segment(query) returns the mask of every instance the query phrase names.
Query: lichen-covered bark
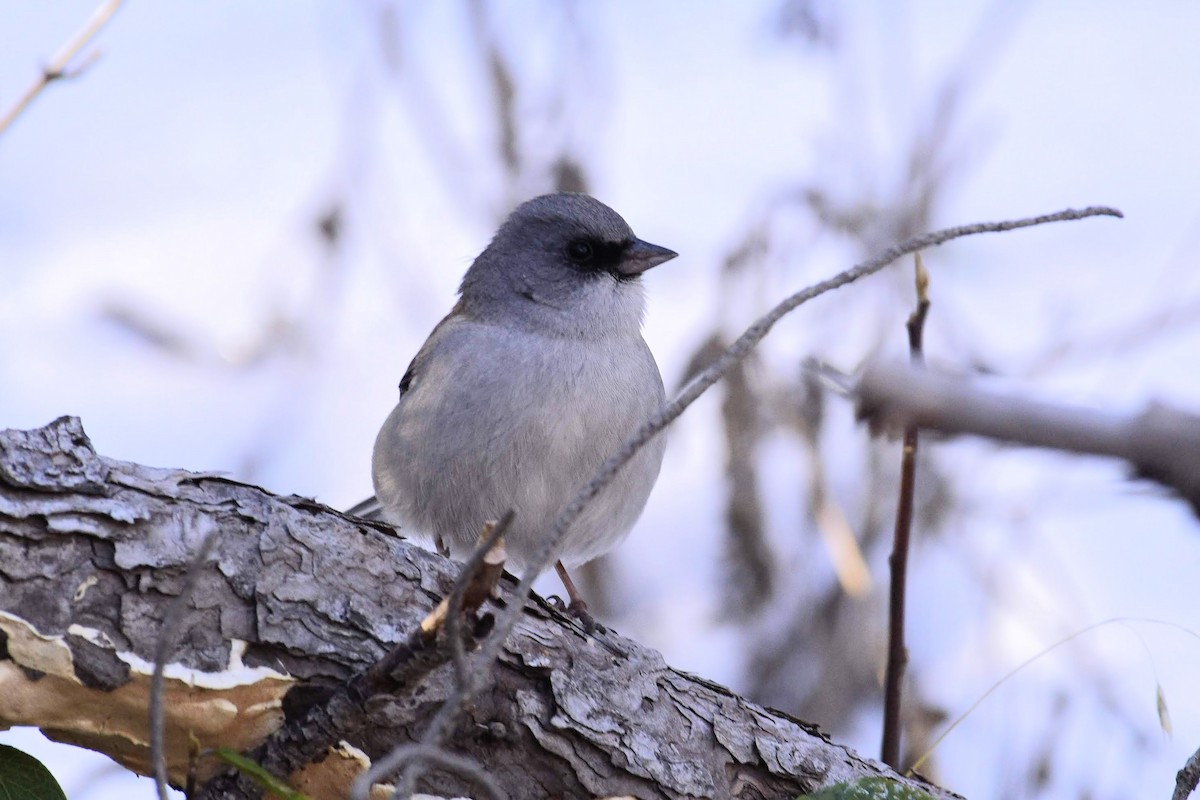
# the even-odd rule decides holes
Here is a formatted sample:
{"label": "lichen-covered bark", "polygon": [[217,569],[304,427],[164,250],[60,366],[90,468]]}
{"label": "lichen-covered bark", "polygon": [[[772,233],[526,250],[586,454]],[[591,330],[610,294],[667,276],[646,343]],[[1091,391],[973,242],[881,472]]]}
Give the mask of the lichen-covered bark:
{"label": "lichen-covered bark", "polygon": [[[211,531],[216,539],[187,602],[167,670],[167,738],[172,781],[184,779],[189,733],[205,747],[224,745],[247,751],[307,708],[326,702],[333,688],[365,669],[413,629],[453,583],[455,565],[399,539],[390,530],[344,516],[302,497],[281,497],[213,475],[148,468],[95,455],[77,419],[62,418],[39,430],[0,432],[0,724],[38,725],[51,736],[106,752],[138,772],[147,772],[147,708],[152,656],[168,604],[181,590],[188,565]],[[657,653],[612,633],[589,636],[541,603],[531,603],[485,690],[468,706],[447,747],[481,762],[512,798],[633,796],[639,798],[785,798],[824,784],[888,771],[828,741],[814,728],[736,697],[729,690],[668,668]],[[430,672],[418,686],[359,704],[334,704],[303,720],[326,739],[346,742],[303,773],[304,786],[315,796],[337,796],[360,764],[416,737],[454,684],[449,664]],[[471,793],[461,778],[434,772],[421,786],[447,797]],[[201,764],[201,780],[213,778],[219,768],[209,761]]]}

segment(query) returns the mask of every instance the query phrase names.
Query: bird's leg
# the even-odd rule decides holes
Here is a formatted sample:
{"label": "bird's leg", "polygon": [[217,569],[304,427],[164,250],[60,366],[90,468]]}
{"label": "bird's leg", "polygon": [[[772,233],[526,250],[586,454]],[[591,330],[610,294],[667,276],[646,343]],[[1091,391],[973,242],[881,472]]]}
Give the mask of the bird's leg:
{"label": "bird's leg", "polygon": [[444,539],[440,535],[435,538],[435,546],[438,554],[445,558],[450,558],[450,550]]}
{"label": "bird's leg", "polygon": [[586,604],[580,594],[569,575],[561,560],[555,561],[555,568],[568,594],[570,601],[568,609],[573,612],[577,609],[586,611]]}
{"label": "bird's leg", "polygon": [[571,615],[577,618],[589,633],[597,630],[603,631],[604,627],[595,621],[588,611],[586,604],[573,582],[562,562],[558,559],[555,563],[555,569],[565,588],[570,600],[566,611]]}

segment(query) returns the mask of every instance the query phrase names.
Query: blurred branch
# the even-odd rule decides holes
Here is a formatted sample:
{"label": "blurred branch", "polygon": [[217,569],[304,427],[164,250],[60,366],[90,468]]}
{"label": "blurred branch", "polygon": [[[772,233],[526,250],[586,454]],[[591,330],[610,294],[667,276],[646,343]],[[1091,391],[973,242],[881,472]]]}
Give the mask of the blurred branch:
{"label": "blurred branch", "polygon": [[500,50],[498,40],[489,32],[487,5],[481,0],[469,0],[469,15],[473,30],[483,54],[481,58],[486,61],[486,71],[497,118],[499,139],[497,143],[499,156],[511,180],[520,174],[522,167],[521,155],[518,149],[518,116],[515,105],[516,88],[512,71],[508,62]]}
{"label": "blurred branch", "polygon": [[[758,478],[757,449],[763,433],[758,397],[751,383],[747,362],[742,362],[727,374],[721,406],[721,421],[726,447],[725,476],[728,488],[725,510],[725,534],[723,538],[721,616],[730,619],[746,618],[765,604],[773,594],[775,555],[765,537],[765,525]],[[686,384],[719,357],[728,348],[728,341],[721,333],[715,332],[702,342],[688,361],[681,383]]]}
{"label": "blurred branch", "polygon": [[[168,769],[165,748],[165,715],[164,711],[165,677],[164,670],[178,635],[181,620],[193,591],[201,569],[207,561],[220,532],[220,527],[213,529],[206,535],[188,566],[180,591],[168,604],[154,651],[154,670],[152,675],[149,702],[150,756],[159,800],[168,800]],[[194,779],[194,769],[189,768],[189,783]]]}
{"label": "blurred branch", "polygon": [[951,434],[972,434],[1018,444],[1125,459],[1132,464],[1139,475],[1173,489],[1189,501],[1200,515],[1200,416],[1155,404],[1134,418],[1094,410],[1039,402],[987,392],[952,376],[929,374],[903,366],[874,363],[868,365],[852,389],[858,404],[860,417],[869,420],[873,427],[895,428],[910,425]]}
{"label": "blurred branch", "polygon": [[1140,318],[1117,325],[1094,336],[1064,339],[1034,359],[1020,373],[1030,378],[1045,374],[1072,358],[1085,362],[1098,359],[1112,360],[1118,355],[1161,341],[1165,336],[1200,324],[1200,297],[1180,301],[1174,299],[1167,305]]}
{"label": "blurred branch", "polygon": [[1187,800],[1200,782],[1200,749],[1198,749],[1178,772],[1176,778],[1176,787],[1171,800]]}
{"label": "blurred branch", "polygon": [[[574,129],[569,120],[603,116],[604,99],[587,82],[595,47],[586,45],[590,27],[578,19],[576,4],[551,4],[521,28],[521,36],[560,49],[569,66],[540,74],[523,69],[501,32],[506,15],[482,0],[469,0],[464,5],[471,40],[463,57],[466,73],[478,78],[478,94],[472,98],[477,117],[468,131],[460,132],[447,105],[444,62],[422,63],[419,48],[406,46],[409,31],[422,29],[421,23],[404,18],[415,14],[412,7],[393,3],[379,3],[378,31],[382,55],[391,80],[401,96],[415,135],[427,150],[430,163],[459,207],[478,215],[481,211],[490,227],[519,200],[548,190],[585,191],[590,184],[584,143],[595,135],[595,126],[584,123]],[[498,166],[499,194],[490,179]]]}
{"label": "blurred branch", "polygon": [[798,402],[799,431],[808,457],[808,507],[834,569],[840,590],[852,598],[863,598],[871,591],[872,581],[866,559],[844,509],[833,494],[821,452],[821,433],[824,417],[824,394],[817,375],[807,361],[801,372],[799,392]]}
{"label": "blurred branch", "polygon": [[[905,642],[905,614],[908,555],[913,514],[918,436],[918,428],[910,424],[904,429],[898,505],[896,516],[893,549],[889,562],[891,573],[889,600],[888,644],[885,677],[885,698],[881,754],[882,760],[894,769],[900,769],[900,755],[902,686],[908,658]],[[918,251],[915,256],[917,306],[906,324],[909,342],[910,359],[914,366],[923,365],[923,330],[930,304],[928,297],[928,277]]]}
{"label": "blurred branch", "polygon": [[[773,594],[775,555],[766,538],[757,462],[758,448],[762,433],[757,397],[752,385],[749,367],[753,359],[747,358],[737,364],[727,373],[721,407],[721,415],[726,447],[726,475],[729,493],[725,510],[726,534],[724,541],[724,563],[726,568],[723,584],[723,615],[732,619],[746,618],[763,607]],[[716,353],[723,352],[727,344],[718,340]]]}
{"label": "blurred branch", "polygon": [[85,24],[55,55],[49,64],[45,66],[39,76],[9,110],[0,117],[0,135],[2,135],[38,95],[51,83],[57,80],[79,76],[99,58],[99,51],[93,51],[72,69],[71,63],[83,49],[99,32],[121,5],[122,0],[105,0],[94,12]]}
{"label": "blurred branch", "polygon": [[[409,763],[428,763],[465,778],[476,787],[483,789],[490,800],[507,800],[507,796],[479,763],[437,747],[419,744],[409,744],[396,748],[355,781],[351,800],[365,800],[372,796],[370,791],[373,784]],[[390,795],[398,800],[408,800],[415,795],[401,787]]]}

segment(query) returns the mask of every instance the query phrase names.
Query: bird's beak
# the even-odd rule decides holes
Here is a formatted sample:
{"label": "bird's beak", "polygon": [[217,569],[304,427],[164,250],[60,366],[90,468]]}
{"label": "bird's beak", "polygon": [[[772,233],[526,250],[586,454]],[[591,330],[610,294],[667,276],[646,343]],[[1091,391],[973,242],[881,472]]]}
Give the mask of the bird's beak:
{"label": "bird's beak", "polygon": [[679,255],[672,250],[637,239],[633,239],[624,249],[623,256],[617,267],[618,271],[621,275],[630,277],[638,275]]}

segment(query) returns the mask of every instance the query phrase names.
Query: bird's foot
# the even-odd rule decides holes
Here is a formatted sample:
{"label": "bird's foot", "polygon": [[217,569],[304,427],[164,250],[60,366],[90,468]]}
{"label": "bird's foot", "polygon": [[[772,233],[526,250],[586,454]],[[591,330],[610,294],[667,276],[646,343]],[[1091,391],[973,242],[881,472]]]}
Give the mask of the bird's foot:
{"label": "bird's foot", "polygon": [[584,601],[579,599],[572,600],[569,604],[564,602],[562,598],[556,595],[547,596],[547,602],[557,610],[576,619],[588,634],[599,633],[607,633],[607,628],[592,617]]}

